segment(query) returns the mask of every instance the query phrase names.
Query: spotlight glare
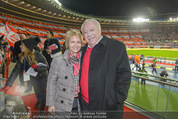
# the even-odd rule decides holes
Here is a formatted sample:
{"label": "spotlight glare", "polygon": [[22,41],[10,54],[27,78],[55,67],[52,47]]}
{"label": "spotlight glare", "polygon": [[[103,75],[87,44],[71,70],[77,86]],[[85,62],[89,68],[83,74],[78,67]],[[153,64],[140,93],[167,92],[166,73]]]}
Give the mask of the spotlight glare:
{"label": "spotlight glare", "polygon": [[62,6],[62,4],[57,0],[53,0],[60,6]]}
{"label": "spotlight glare", "polygon": [[150,19],[140,18],[135,18],[134,17],[133,22],[148,22],[149,20]]}

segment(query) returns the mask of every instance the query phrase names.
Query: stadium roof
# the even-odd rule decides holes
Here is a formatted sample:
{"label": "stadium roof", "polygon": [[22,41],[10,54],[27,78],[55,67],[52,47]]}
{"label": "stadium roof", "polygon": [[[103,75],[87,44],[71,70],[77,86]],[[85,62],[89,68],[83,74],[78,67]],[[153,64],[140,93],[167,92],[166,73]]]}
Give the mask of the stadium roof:
{"label": "stadium roof", "polygon": [[145,16],[143,15],[149,16],[164,15],[177,12],[178,14],[178,0],[58,0],[63,6],[74,11],[87,15],[102,16],[133,16],[140,15]]}
{"label": "stadium roof", "polygon": [[[130,27],[134,24],[130,23],[128,18],[126,19],[122,16],[116,17],[118,16],[111,17],[110,15],[109,17],[103,16],[105,17],[99,16],[100,17],[94,16],[94,15],[93,11],[89,9],[91,7],[94,11],[101,12],[96,10],[99,10],[93,8],[98,8],[97,4],[98,5],[104,5],[103,8],[104,9],[100,8],[102,12],[106,13],[107,10],[110,14],[110,10],[114,10],[114,6],[110,8],[106,6],[112,6],[111,4],[109,5],[109,3],[105,2],[105,0],[81,0],[81,1],[77,0],[62,0],[58,1],[61,2],[62,6],[59,5],[55,2],[59,0],[0,0],[0,13],[4,13],[10,15],[31,20],[33,20],[45,22],[59,24],[70,26],[81,26],[81,25],[85,19],[94,17],[101,23],[102,27]],[[85,8],[81,11],[89,10],[90,13],[86,14],[82,13],[78,13],[78,11],[75,12],[71,6],[70,8],[71,3],[73,7],[77,4],[78,4],[78,8]],[[106,1],[110,1],[113,5],[113,3],[119,3],[117,2],[113,2],[113,0],[108,0]],[[67,4],[65,7],[66,2],[70,3],[70,4],[67,9]],[[176,1],[178,0],[169,0],[169,2],[174,1],[174,3],[178,2]],[[131,8],[128,3],[128,5],[127,9],[130,10]],[[154,1],[152,0],[139,0],[142,1]],[[126,13],[126,11],[124,12],[119,12],[122,13]],[[166,1],[164,0],[158,0],[161,1]],[[166,25],[170,25],[170,23],[169,23]],[[84,5],[85,1],[87,4],[85,4]],[[174,24],[171,23],[173,26]],[[154,11],[151,12],[154,13]],[[116,0],[119,1],[121,0]],[[124,0],[127,1],[129,0]]]}

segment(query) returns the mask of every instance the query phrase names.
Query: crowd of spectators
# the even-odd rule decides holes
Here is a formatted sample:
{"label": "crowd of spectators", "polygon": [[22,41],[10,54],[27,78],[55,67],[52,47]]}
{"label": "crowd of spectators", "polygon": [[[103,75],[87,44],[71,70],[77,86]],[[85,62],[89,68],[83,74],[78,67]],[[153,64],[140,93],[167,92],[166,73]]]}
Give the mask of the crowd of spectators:
{"label": "crowd of spectators", "polygon": [[147,45],[152,46],[163,46],[176,47],[178,46],[178,42],[175,41],[178,41],[178,28],[174,27],[163,27],[165,28],[161,27],[163,28],[152,28],[148,29],[151,31],[148,33],[144,33],[142,34],[143,38],[143,40],[145,40]]}

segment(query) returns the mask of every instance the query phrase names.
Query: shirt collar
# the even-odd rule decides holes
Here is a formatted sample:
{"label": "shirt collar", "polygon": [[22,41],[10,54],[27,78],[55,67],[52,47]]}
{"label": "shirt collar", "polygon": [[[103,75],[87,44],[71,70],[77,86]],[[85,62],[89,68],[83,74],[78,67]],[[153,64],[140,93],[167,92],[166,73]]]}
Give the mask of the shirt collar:
{"label": "shirt collar", "polygon": [[[99,43],[103,37],[102,35],[95,45]],[[89,49],[90,48],[92,47],[88,45]]]}

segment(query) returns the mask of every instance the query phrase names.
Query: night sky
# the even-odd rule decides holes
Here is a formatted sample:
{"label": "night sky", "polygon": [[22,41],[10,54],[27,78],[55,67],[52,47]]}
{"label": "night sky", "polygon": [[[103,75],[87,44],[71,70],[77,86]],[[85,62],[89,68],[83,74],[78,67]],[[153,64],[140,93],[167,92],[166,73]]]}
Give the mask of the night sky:
{"label": "night sky", "polygon": [[161,14],[175,13],[176,11],[178,14],[178,0],[58,0],[62,3],[63,7],[67,8],[73,11],[81,13],[81,14],[99,16],[153,16]]}

